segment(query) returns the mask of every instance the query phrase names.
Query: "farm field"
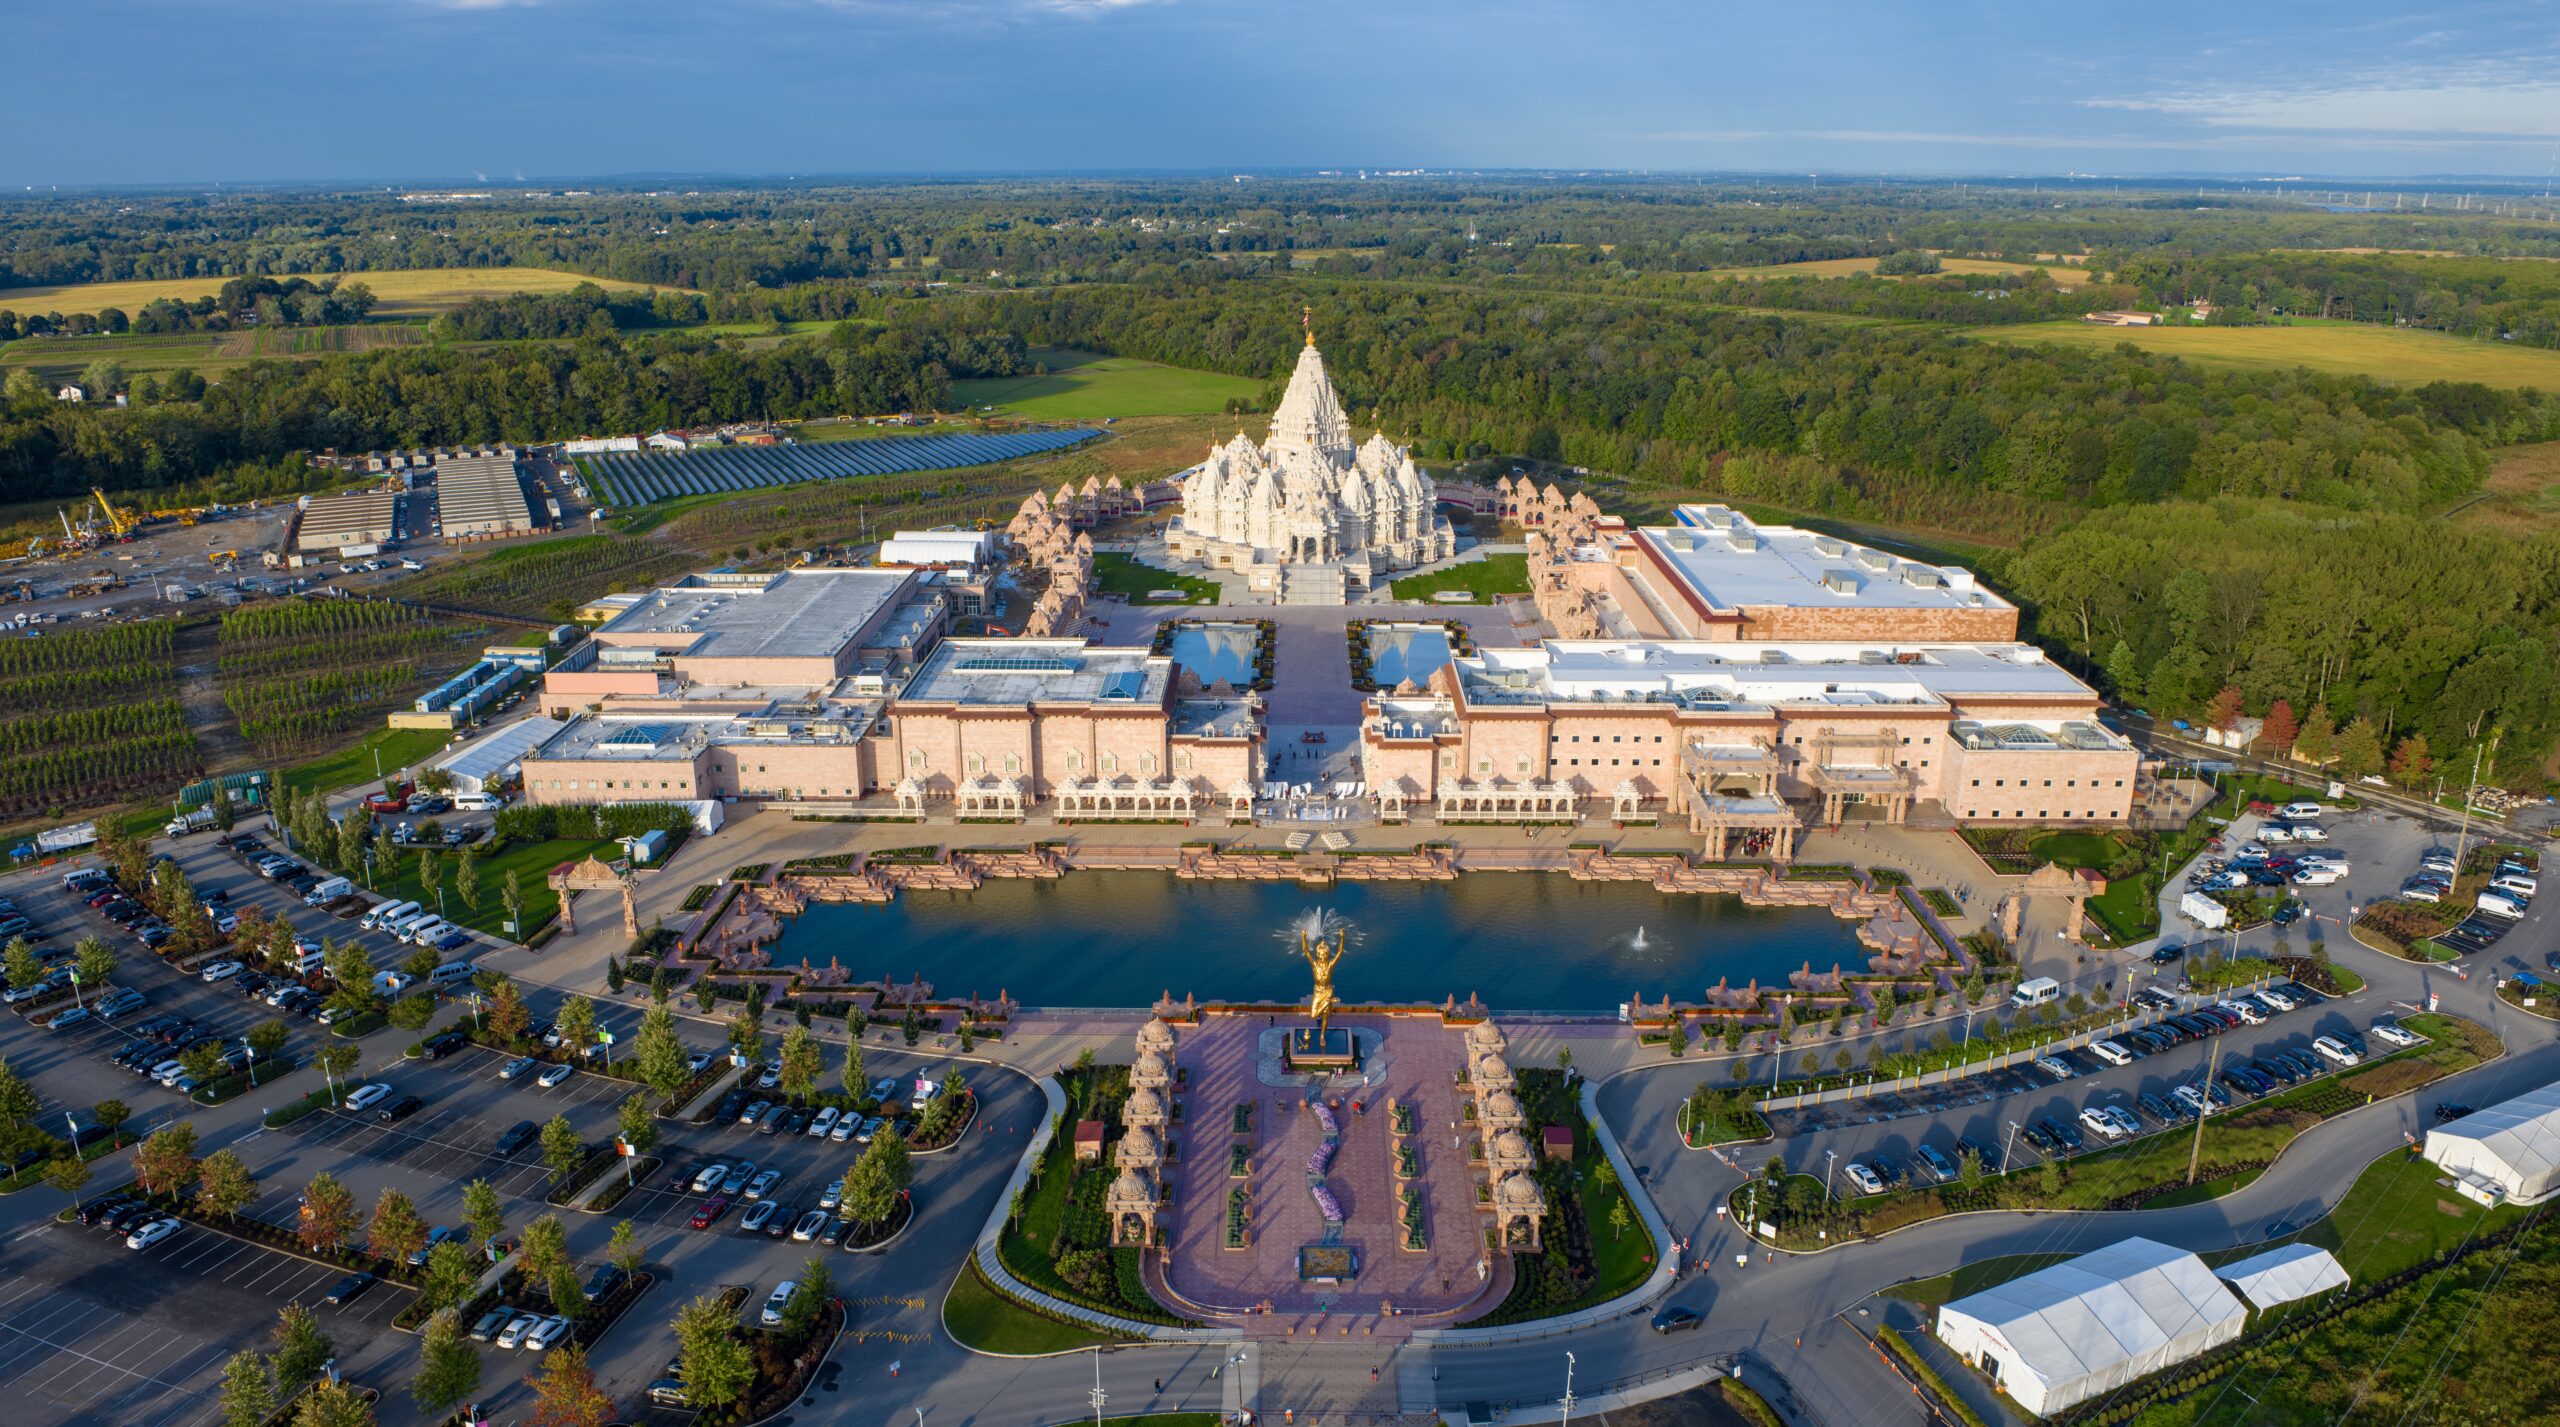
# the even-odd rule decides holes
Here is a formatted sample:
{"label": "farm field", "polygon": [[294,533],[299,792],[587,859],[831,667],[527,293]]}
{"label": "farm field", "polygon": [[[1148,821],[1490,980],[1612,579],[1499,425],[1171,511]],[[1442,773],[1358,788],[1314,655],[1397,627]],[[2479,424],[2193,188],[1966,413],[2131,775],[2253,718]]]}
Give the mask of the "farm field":
{"label": "farm field", "polygon": [[172,621],[154,620],[135,624],[63,631],[42,639],[0,642],[0,817],[52,816],[55,810],[134,795],[153,795],[199,771],[202,760],[180,704]]}
{"label": "farm field", "polygon": [[2454,519],[2461,524],[2529,532],[2560,528],[2560,441],[2508,447],[2500,453],[2483,484],[2482,500],[2463,506]]}
{"label": "farm field", "polygon": [[[1794,277],[1842,277],[1874,272],[1880,259],[1872,257],[1810,261],[1769,266],[1716,269],[1703,273],[1703,277],[1756,279]],[[2026,264],[2003,261],[1947,257],[1942,259],[1943,274],[2023,274],[2041,266],[2060,288],[2074,288],[2086,285],[2094,275],[2085,267],[2066,263]]]}
{"label": "farm field", "polygon": [[[511,294],[564,292],[587,282],[612,290],[647,290],[646,284],[591,278],[576,273],[529,267],[386,270],[325,274],[276,274],[277,278],[300,275],[319,280],[334,276],[345,282],[364,282],[377,296],[376,314],[392,318],[433,315],[476,297]],[[186,301],[217,295],[228,276],[0,288],[0,309],[29,313],[94,313],[113,306],[130,313],[162,297]]]}
{"label": "farm field", "polygon": [[2179,356],[2202,365],[2245,370],[2281,370],[2301,367],[2328,374],[2365,376],[2384,382],[2421,384],[2433,381],[2469,381],[2497,387],[2534,387],[2560,391],[2560,351],[2473,340],[2436,333],[2357,323],[2306,319],[2288,326],[2115,328],[2069,321],[1980,329],[1970,335],[1988,341],[2027,342],[2104,349],[2129,341],[2145,350]]}
{"label": "farm field", "polygon": [[297,600],[240,609],[222,616],[216,679],[242,734],[267,758],[312,750],[378,721],[383,712],[471,661],[470,641],[487,635],[486,627],[441,619],[405,606],[382,602],[323,602]]}
{"label": "farm field", "polygon": [[1043,347],[1031,355],[1051,369],[1045,376],[961,380],[953,383],[954,399],[971,406],[993,405],[1030,417],[1058,420],[1113,418],[1130,416],[1222,413],[1231,399],[1257,400],[1264,384],[1250,379],[1074,350]]}
{"label": "farm field", "polygon": [[218,332],[22,338],[0,345],[0,369],[26,367],[53,381],[74,378],[93,361],[111,358],[130,374],[159,373],[186,367],[210,379],[259,358],[299,358],[421,344],[426,340],[422,325],[392,322],[361,325]]}

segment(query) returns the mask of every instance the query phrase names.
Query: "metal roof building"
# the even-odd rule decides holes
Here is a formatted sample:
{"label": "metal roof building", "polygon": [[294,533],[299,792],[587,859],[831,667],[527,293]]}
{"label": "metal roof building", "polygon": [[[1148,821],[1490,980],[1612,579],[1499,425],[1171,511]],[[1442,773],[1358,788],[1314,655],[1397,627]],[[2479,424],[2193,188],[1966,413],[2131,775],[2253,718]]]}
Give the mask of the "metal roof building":
{"label": "metal roof building", "polygon": [[2297,1242],[2214,1269],[2215,1275],[2230,1284],[2260,1311],[2346,1285],[2351,1280],[2341,1264],[2325,1249],[2310,1244]]}
{"label": "metal roof building", "polygon": [[2478,1110],[2427,1132],[2423,1157],[2453,1173],[2461,1193],[2485,1203],[2539,1203],[2560,1195],[2560,1082]]}
{"label": "metal roof building", "polygon": [[296,529],[295,547],[304,551],[335,550],[350,546],[391,542],[398,528],[398,494],[389,491],[372,490],[346,494],[311,496],[304,502]]}
{"label": "metal roof building", "polygon": [[1947,1304],[1939,1310],[1935,1333],[1953,1351],[1985,1372],[2027,1411],[2045,1416],[2238,1338],[2247,1318],[2247,1307],[2195,1254],[2135,1237]]}
{"label": "metal roof building", "polygon": [[435,472],[439,515],[443,534],[448,540],[480,535],[525,533],[534,528],[532,513],[512,455],[453,457],[439,462]]}

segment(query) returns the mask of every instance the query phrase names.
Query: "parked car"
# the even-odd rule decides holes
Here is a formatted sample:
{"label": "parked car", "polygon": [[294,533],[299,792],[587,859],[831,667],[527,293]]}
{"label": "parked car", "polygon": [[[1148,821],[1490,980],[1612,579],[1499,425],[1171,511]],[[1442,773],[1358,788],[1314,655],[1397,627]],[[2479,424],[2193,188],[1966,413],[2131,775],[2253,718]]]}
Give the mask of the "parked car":
{"label": "parked car", "polygon": [[729,1167],[721,1182],[721,1193],[734,1195],[741,1193],[747,1184],[759,1174],[760,1168],[753,1160],[739,1162]]}
{"label": "parked car", "polygon": [[1844,1176],[1863,1193],[1872,1195],[1884,1193],[1886,1187],[1882,1178],[1862,1162],[1853,1161],[1844,1168]]}
{"label": "parked car", "polygon": [[567,1336],[571,1327],[570,1320],[566,1316],[554,1315],[545,1318],[524,1336],[520,1344],[523,1349],[530,1351],[546,1351]]}
{"label": "parked car", "polygon": [[514,1350],[526,1336],[541,1324],[543,1316],[527,1313],[518,1314],[496,1337],[495,1345],[502,1349]]}
{"label": "parked car", "polygon": [[729,1206],[728,1198],[714,1196],[699,1205],[689,1220],[690,1227],[697,1230],[707,1229],[719,1219]]}
{"label": "parked car", "polygon": [[1953,1180],[1958,1174],[1957,1165],[1942,1152],[1926,1144],[1915,1147],[1914,1155],[1938,1181],[1943,1182]]}
{"label": "parked car", "polygon": [[778,1203],[767,1201],[752,1204],[744,1213],[738,1226],[741,1233],[761,1233],[782,1208]]}
{"label": "parked car", "polygon": [[2423,1038],[2389,1018],[2375,1020],[2370,1029],[2373,1035],[2388,1044],[2401,1047],[2413,1046],[2423,1043]]}
{"label": "parked car", "polygon": [[813,1210],[801,1216],[790,1235],[794,1242],[810,1242],[815,1240],[824,1227],[830,1215],[822,1210]]}
{"label": "parked car", "polygon": [[797,1280],[784,1280],[776,1286],[766,1301],[760,1315],[760,1323],[766,1328],[779,1328],[783,1322],[783,1311],[797,1289]]}
{"label": "parked car", "polygon": [[564,1083],[576,1073],[574,1065],[562,1063],[550,1067],[543,1071],[537,1079],[537,1084],[546,1089],[555,1088]]}
{"label": "parked car", "polygon": [[745,1197],[751,1200],[760,1200],[768,1197],[783,1179],[784,1173],[780,1168],[762,1170],[744,1189]]}
{"label": "parked car", "polygon": [[219,960],[205,966],[199,974],[202,982],[213,983],[237,976],[246,969],[243,963],[235,960]]}
{"label": "parked car", "polygon": [[700,1194],[716,1191],[728,1175],[728,1165],[723,1162],[713,1162],[698,1172],[691,1183],[691,1192]]}
{"label": "parked car", "polygon": [[393,1124],[405,1119],[424,1106],[422,1098],[413,1094],[402,1096],[382,1106],[376,1113],[376,1119],[382,1124]]}
{"label": "parked car", "polygon": [[344,1098],[343,1105],[346,1110],[360,1112],[371,1108],[391,1096],[394,1087],[384,1082],[371,1082],[359,1087]]}
{"label": "parked car", "polygon": [[2351,1067],[2361,1063],[2363,1056],[2338,1037],[2324,1035],[2313,1040],[2313,1048],[2318,1054],[2342,1067]]}
{"label": "parked car", "polygon": [[518,1316],[514,1310],[502,1307],[493,1309],[481,1316],[470,1329],[470,1337],[477,1342],[491,1342],[500,1331]]}
{"label": "parked car", "polygon": [[357,1272],[340,1280],[324,1295],[323,1302],[331,1306],[343,1306],[370,1289],[377,1280],[374,1274],[367,1272]]}
{"label": "parked car", "polygon": [[541,1063],[531,1057],[519,1057],[503,1065],[497,1076],[503,1081],[512,1081],[535,1069]]}
{"label": "parked car", "polygon": [[2124,1132],[2114,1119],[2106,1114],[2101,1107],[2092,1106],[2083,1109],[2079,1116],[2080,1122],[2104,1138],[2112,1139],[2120,1137]]}
{"label": "parked car", "polygon": [[159,1217],[144,1222],[126,1237],[125,1244],[128,1249],[138,1251],[148,1249],[175,1234],[181,1225],[181,1221],[171,1217]]}

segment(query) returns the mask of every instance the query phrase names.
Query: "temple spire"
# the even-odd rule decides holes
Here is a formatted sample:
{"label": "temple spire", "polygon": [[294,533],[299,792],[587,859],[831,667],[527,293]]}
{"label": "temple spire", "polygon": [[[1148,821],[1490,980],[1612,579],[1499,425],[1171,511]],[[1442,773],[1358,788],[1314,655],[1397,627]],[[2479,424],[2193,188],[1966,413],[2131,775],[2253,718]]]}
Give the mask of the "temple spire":
{"label": "temple spire", "polygon": [[1302,305],[1302,326],[1305,346],[1310,348],[1314,346],[1312,331],[1312,310],[1311,305]]}

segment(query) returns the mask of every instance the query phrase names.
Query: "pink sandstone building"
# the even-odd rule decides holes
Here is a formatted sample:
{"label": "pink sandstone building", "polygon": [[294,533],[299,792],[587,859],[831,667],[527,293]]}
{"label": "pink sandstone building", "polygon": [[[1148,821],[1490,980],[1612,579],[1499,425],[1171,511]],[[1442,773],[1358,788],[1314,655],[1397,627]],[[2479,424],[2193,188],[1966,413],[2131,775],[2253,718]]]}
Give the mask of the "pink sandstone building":
{"label": "pink sandstone building", "polygon": [[2017,637],[2017,608],[1979,586],[1971,574],[1798,529],[1760,527],[1722,506],[1682,506],[1674,527],[1629,529],[1558,501],[1536,498],[1531,574],[1541,613],[1574,637],[1459,659],[1435,673],[1426,689],[1408,685],[1369,699],[1360,736],[1364,780],[1385,821],[1569,821],[1602,801],[1616,818],[1686,820],[1714,857],[1747,850],[1786,856],[1805,817],[1836,825],[1854,808],[1898,824],[1920,809],[1961,823],[2122,823],[2135,799],[2138,751],[2099,723],[2097,692]]}

